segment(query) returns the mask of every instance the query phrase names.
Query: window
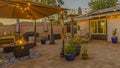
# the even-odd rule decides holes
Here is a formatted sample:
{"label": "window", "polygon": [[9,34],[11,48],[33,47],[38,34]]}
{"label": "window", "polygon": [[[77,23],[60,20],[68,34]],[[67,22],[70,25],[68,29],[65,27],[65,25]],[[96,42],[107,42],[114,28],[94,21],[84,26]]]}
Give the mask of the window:
{"label": "window", "polygon": [[92,33],[101,34],[105,34],[106,32],[106,23],[105,19],[102,19],[98,20],[91,20],[90,23],[90,32]]}
{"label": "window", "polygon": [[91,33],[97,33],[97,21],[91,21],[90,23],[91,25],[90,26],[91,28],[90,29]]}

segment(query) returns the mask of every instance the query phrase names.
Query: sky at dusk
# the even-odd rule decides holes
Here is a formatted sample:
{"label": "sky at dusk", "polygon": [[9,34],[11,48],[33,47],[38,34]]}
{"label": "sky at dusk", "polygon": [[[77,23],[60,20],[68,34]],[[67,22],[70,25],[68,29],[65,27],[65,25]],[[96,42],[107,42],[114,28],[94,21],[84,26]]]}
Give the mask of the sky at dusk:
{"label": "sky at dusk", "polygon": [[64,2],[64,3],[63,7],[66,8],[72,9],[76,9],[80,6],[83,10],[86,8],[88,8],[88,2],[91,0],[63,0]]}

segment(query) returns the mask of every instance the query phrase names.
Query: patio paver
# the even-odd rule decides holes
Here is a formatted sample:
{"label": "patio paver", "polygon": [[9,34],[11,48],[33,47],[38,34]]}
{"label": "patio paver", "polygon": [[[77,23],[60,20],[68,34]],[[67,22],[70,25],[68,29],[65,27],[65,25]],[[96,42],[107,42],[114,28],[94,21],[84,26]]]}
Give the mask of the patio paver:
{"label": "patio paver", "polygon": [[67,61],[63,58],[61,58],[59,54],[60,52],[61,46],[62,48],[61,41],[59,40],[57,40],[55,45],[47,45],[49,44],[44,45],[38,44],[37,48],[36,46],[35,49],[35,50],[42,54],[42,56],[40,57],[35,58],[28,60],[22,61],[24,62],[17,63],[8,67],[5,68],[120,68],[120,43],[114,44],[113,44],[109,42],[98,40],[91,40],[93,41],[87,44],[87,45],[89,49],[88,48],[89,58],[90,59],[86,60],[81,59],[81,55],[76,57],[77,58],[73,61]]}

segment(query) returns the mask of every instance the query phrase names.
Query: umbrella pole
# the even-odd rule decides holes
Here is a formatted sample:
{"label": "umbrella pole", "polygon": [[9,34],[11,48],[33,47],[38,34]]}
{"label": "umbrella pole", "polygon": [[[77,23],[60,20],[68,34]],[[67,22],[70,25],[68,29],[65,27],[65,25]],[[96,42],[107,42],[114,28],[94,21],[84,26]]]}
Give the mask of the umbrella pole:
{"label": "umbrella pole", "polygon": [[17,39],[21,38],[20,37],[20,21],[18,17],[17,19],[16,30],[17,35]]}
{"label": "umbrella pole", "polygon": [[63,18],[64,13],[63,12],[65,11],[62,11],[62,46],[61,57],[64,57],[64,49],[65,45],[64,34],[64,16]]}
{"label": "umbrella pole", "polygon": [[49,44],[55,44],[55,41],[53,31],[53,19],[50,20],[51,26],[51,31],[50,36],[50,40]]}
{"label": "umbrella pole", "polygon": [[36,18],[34,21],[34,45],[36,45]]}
{"label": "umbrella pole", "polygon": [[18,18],[19,27],[18,25],[19,29],[19,39],[20,37],[20,20]]}

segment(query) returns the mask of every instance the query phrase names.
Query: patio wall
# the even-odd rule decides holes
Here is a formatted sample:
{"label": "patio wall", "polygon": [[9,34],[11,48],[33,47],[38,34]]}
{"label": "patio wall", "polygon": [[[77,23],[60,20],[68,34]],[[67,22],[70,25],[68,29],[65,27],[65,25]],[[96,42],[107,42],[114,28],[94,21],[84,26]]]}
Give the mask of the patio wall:
{"label": "patio wall", "polygon": [[[1,25],[0,28],[0,35],[1,37],[4,33],[5,31],[7,34],[11,32],[15,32],[16,28],[16,26],[14,25]],[[30,31],[34,31],[34,27],[35,26],[31,25],[26,26],[28,25],[22,25],[20,29],[21,36],[22,35],[26,32]],[[61,28],[62,30],[61,25],[55,25],[57,26],[53,26],[54,35],[55,34],[61,34],[62,32]],[[35,30],[39,33],[43,33],[44,32],[44,28],[41,24],[41,27],[40,25],[36,27],[38,28]],[[50,26],[48,26],[48,34],[50,34]],[[66,32],[66,27],[65,30]]]}
{"label": "patio wall", "polygon": [[4,34],[5,31],[7,34],[11,32],[15,32],[15,26],[13,25],[0,25],[0,36]]}
{"label": "patio wall", "polygon": [[[21,35],[22,35],[26,32],[30,31],[34,31],[34,26],[28,26],[24,25],[26,26],[21,26],[20,31],[21,29]],[[61,26],[61,25],[56,26],[58,25],[54,26],[53,25],[53,30],[54,34],[61,34],[62,31],[61,28],[62,30]],[[36,32],[40,33],[44,33],[44,27],[42,26],[36,26],[37,28],[36,27]],[[48,28],[48,34],[50,34],[50,30],[51,30],[49,25]]]}

